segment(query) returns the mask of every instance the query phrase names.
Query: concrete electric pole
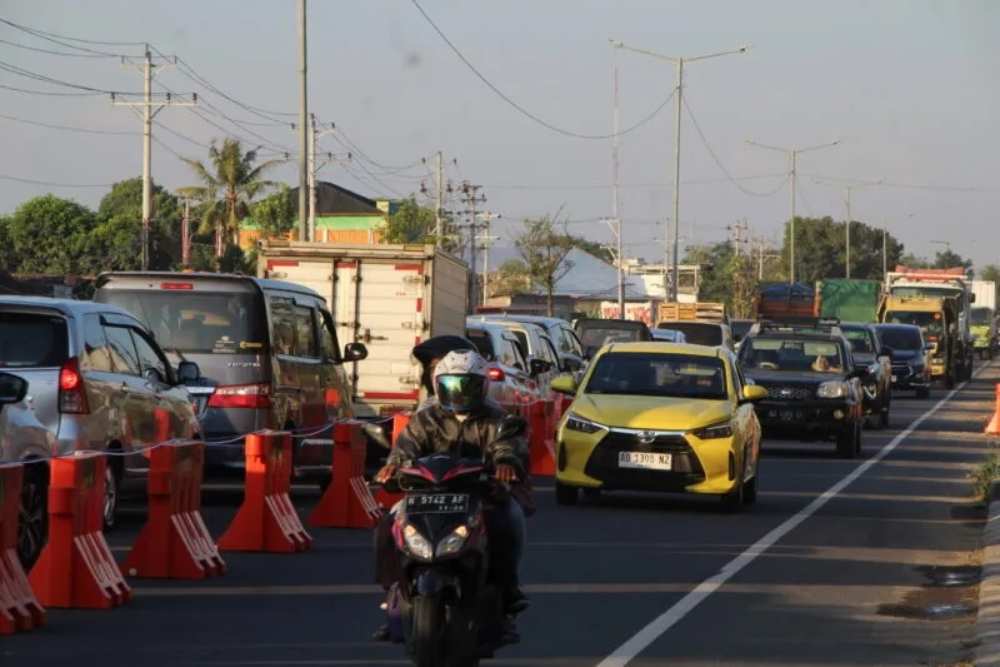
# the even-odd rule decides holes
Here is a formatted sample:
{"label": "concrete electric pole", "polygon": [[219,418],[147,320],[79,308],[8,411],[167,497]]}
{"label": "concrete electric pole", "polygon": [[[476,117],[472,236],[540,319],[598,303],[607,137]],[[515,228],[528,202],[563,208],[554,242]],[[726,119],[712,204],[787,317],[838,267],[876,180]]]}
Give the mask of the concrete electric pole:
{"label": "concrete electric pole", "polygon": [[714,53],[687,58],[666,56],[652,51],[626,46],[623,42],[612,40],[612,45],[616,48],[622,49],[649,56],[675,64],[677,80],[675,96],[676,109],[675,118],[674,167],[673,211],[674,231],[674,239],[672,251],[672,257],[665,257],[665,264],[669,262],[673,270],[673,276],[670,296],[673,301],[677,301],[678,284],[677,275],[679,260],[679,230],[680,220],[679,211],[680,195],[681,137],[681,122],[684,68],[686,64],[723,56],[748,53],[749,47],[745,46],[738,49]]}
{"label": "concrete electric pole", "polygon": [[298,203],[298,241],[310,240],[307,223],[308,207],[307,197],[309,186],[309,168],[307,163],[309,148],[309,133],[307,61],[307,35],[306,0],[298,0],[299,65],[300,84],[299,143],[299,180]]}
{"label": "concrete electric pole", "polygon": [[840,140],[814,146],[789,148],[761,144],[751,140],[747,140],[748,144],[759,148],[781,152],[787,155],[790,161],[791,195],[790,239],[789,278],[789,283],[795,283],[796,265],[795,249],[796,237],[796,198],[797,176],[797,158],[798,154],[838,145]]}
{"label": "concrete electric pole", "polygon": [[121,58],[123,65],[132,65],[143,73],[143,97],[142,101],[119,100],[113,92],[111,97],[113,105],[142,109],[138,113],[143,122],[142,207],[141,253],[141,266],[143,270],[149,269],[150,249],[150,230],[152,215],[151,184],[151,158],[152,122],[156,115],[166,106],[194,106],[197,102],[197,94],[191,93],[190,99],[176,98],[170,93],[153,94],[152,83],[156,70],[176,64],[176,57],[153,57],[147,43],[142,60],[138,62],[126,57]]}

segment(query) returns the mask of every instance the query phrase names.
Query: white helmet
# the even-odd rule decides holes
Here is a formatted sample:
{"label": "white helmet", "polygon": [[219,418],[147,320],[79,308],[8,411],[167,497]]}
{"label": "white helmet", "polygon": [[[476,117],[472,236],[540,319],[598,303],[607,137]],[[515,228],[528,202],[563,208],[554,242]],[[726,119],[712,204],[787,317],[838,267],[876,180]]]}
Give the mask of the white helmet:
{"label": "white helmet", "polygon": [[434,370],[435,393],[439,403],[444,408],[459,413],[467,413],[482,405],[486,395],[488,383],[488,364],[476,351],[456,350],[449,353],[438,362]]}

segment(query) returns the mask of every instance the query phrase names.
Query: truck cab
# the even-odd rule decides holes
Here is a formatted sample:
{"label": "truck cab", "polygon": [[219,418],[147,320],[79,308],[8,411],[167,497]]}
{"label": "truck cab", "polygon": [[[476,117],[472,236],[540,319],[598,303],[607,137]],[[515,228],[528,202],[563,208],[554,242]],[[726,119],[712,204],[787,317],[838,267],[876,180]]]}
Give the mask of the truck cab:
{"label": "truck cab", "polygon": [[879,319],[880,323],[917,325],[929,346],[930,373],[933,380],[941,380],[948,389],[971,375],[971,359],[966,356],[966,347],[959,334],[958,315],[958,305],[955,300],[947,298],[907,297],[887,296],[880,305]]}

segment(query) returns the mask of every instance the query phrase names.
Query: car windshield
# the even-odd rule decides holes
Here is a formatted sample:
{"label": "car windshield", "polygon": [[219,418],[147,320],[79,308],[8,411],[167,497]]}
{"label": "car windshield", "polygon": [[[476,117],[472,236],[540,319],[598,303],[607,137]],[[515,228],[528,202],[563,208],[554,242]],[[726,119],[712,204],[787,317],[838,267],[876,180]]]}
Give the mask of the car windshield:
{"label": "car windshield", "polygon": [[682,332],[685,336],[686,342],[693,344],[711,346],[718,346],[723,344],[722,328],[718,325],[709,323],[693,322],[666,322],[658,325],[658,328],[666,328],[676,330]]}
{"label": "car windshield", "polygon": [[261,351],[265,346],[266,339],[263,330],[264,316],[260,302],[253,293],[226,293],[109,290],[104,293],[102,300],[123,308],[142,320],[151,330],[163,350],[190,353],[253,353]]}
{"label": "car windshield", "polygon": [[644,340],[638,327],[621,327],[612,325],[600,326],[589,325],[581,328],[580,337],[582,344],[588,348],[599,348],[607,343],[618,342],[635,342]]}
{"label": "car windshield", "polygon": [[974,308],[971,312],[971,324],[976,325],[989,325],[992,318],[992,311],[988,308]]}
{"label": "car windshield", "polygon": [[61,366],[68,357],[68,338],[66,321],[61,317],[42,314],[14,313],[4,312],[0,317],[0,368],[48,368]]}
{"label": "car windshield", "polygon": [[916,325],[925,331],[928,335],[935,336],[939,336],[943,331],[943,325],[942,314],[938,312],[910,311],[891,311],[886,314],[885,320],[887,323]]}
{"label": "car windshield", "polygon": [[906,328],[894,327],[878,328],[879,337],[882,344],[893,350],[908,351],[917,350],[921,349],[922,345],[921,336],[919,330]]}
{"label": "car windshield", "polygon": [[809,339],[790,337],[763,337],[759,338],[748,338],[742,342],[741,357],[744,368],[751,369],[799,372],[840,373],[844,371],[844,362],[839,345],[835,341]]}
{"label": "car windshield", "polygon": [[867,330],[859,328],[842,328],[842,332],[850,343],[854,353],[865,354],[874,354],[875,351],[872,340]]}
{"label": "car windshield", "polygon": [[611,352],[600,357],[586,387],[586,393],[597,394],[633,395],[724,400],[727,396],[725,371],[723,361],[715,357],[675,354],[623,353]]}

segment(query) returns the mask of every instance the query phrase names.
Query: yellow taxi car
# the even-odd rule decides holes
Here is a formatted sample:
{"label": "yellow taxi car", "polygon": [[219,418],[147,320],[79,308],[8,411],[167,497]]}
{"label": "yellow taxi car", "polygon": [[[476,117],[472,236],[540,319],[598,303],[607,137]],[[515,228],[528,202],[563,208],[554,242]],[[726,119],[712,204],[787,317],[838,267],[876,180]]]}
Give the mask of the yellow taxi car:
{"label": "yellow taxi car", "polygon": [[728,349],[696,345],[655,342],[609,344],[599,351],[581,378],[563,374],[552,381],[553,390],[576,396],[558,426],[556,495],[559,505],[575,505],[581,489],[593,493],[603,490],[682,492],[720,496],[728,510],[756,501],[761,429],[751,403],[766,397],[766,389],[744,382],[733,354]]}

